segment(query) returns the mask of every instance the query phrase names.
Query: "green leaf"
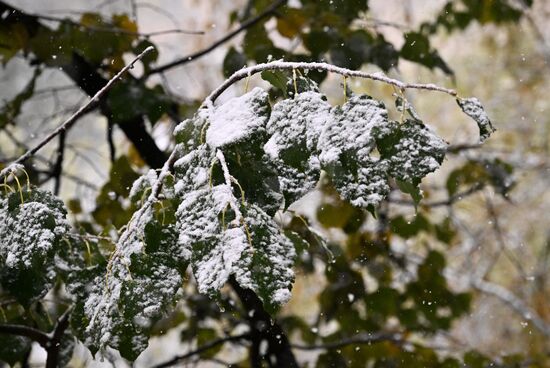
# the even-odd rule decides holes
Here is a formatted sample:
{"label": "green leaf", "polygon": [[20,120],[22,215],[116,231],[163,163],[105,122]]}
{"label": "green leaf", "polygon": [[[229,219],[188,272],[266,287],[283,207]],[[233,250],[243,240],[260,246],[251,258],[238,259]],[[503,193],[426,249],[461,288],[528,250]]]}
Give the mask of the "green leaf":
{"label": "green leaf", "polygon": [[121,123],[130,120],[135,117],[144,115],[148,117],[149,121],[154,125],[168,110],[171,103],[171,99],[165,92],[162,86],[158,85],[151,88],[144,85],[134,79],[130,79],[117,84],[110,90],[107,98],[107,102],[111,110],[113,123]]}
{"label": "green leaf", "polygon": [[368,0],[307,0],[307,3],[313,2],[318,6],[320,11],[323,11],[337,15],[343,18],[343,22],[348,22],[357,17],[362,11],[366,11],[368,8]]}
{"label": "green leaf", "polygon": [[396,182],[399,188],[402,192],[410,195],[414,203],[415,209],[416,210],[418,205],[423,197],[420,189],[418,186],[411,183],[402,181],[400,180],[396,180]]}
{"label": "green leaf", "polygon": [[496,131],[491,122],[483,107],[480,102],[477,98],[468,98],[466,99],[458,98],[457,101],[458,104],[464,113],[470,117],[477,123],[479,130],[480,137],[478,142],[482,143],[489,138],[492,133]]}
{"label": "green leaf", "polygon": [[389,174],[400,181],[408,183],[415,187],[403,187],[407,192],[413,196],[413,200],[418,199],[419,193],[415,188],[422,178],[428,174],[438,169],[445,156],[447,145],[445,141],[441,138],[429,127],[420,121],[412,120],[408,120],[401,124],[396,122],[392,122],[384,127],[379,127],[375,128],[376,140],[377,147],[381,157],[387,161],[389,165]]}
{"label": "green leaf", "polygon": [[288,78],[287,77],[284,72],[280,71],[272,71],[266,70],[261,73],[261,75],[262,79],[268,82],[276,88],[277,88],[282,91],[283,95],[287,97],[287,89],[286,82]]}
{"label": "green leaf", "polygon": [[285,197],[285,208],[314,188],[319,179],[320,171],[320,165],[316,154],[318,141],[322,130],[330,116],[330,106],[326,101],[326,97],[317,92],[301,92],[293,99],[287,99],[279,102],[273,107],[270,119],[267,124],[267,132],[271,137],[264,146],[264,150],[269,158],[274,164],[279,176],[279,185]]}
{"label": "green leaf", "polygon": [[422,231],[428,232],[432,231],[432,225],[425,216],[418,212],[411,221],[407,221],[403,216],[398,216],[390,220],[390,224],[391,230],[396,234],[406,239],[410,238],[416,235]]}
{"label": "green leaf", "polygon": [[223,61],[223,73],[226,78],[229,78],[232,74],[246,66],[247,59],[245,55],[237,51],[234,47],[230,47]]}
{"label": "green leaf", "polygon": [[17,54],[19,50],[27,48],[30,36],[29,33],[30,30],[23,24],[18,22],[9,23],[4,20],[0,25],[0,61],[4,67],[10,59]]}
{"label": "green leaf", "polygon": [[174,302],[176,294],[182,283],[182,276],[187,266],[176,246],[176,235],[169,224],[164,230],[162,223],[156,222],[154,205],[146,205],[133,215],[125,230],[120,236],[108,263],[89,267],[73,267],[68,274],[66,283],[69,293],[75,298],[76,303],[71,322],[72,330],[87,347],[93,352],[110,347],[118,350],[125,359],[134,360],[147,346],[152,326]]}
{"label": "green leaf", "polygon": [[254,88],[253,90],[239,97],[233,98],[212,110],[206,110],[200,111],[207,119],[209,125],[206,131],[205,139],[207,144],[212,148],[227,148],[242,144],[248,144],[249,146],[260,145],[264,143],[266,138],[265,133],[265,126],[269,117],[270,109],[268,98],[268,94],[260,88]]}
{"label": "green leaf", "polygon": [[416,32],[409,32],[404,35],[405,42],[401,49],[400,54],[402,58],[421,64],[431,69],[437,67],[447,74],[450,75],[454,74],[453,72],[440,56],[437,51],[431,48],[429,40],[426,35]]}
{"label": "green leaf", "polygon": [[69,291],[77,298],[77,305],[73,313],[71,324],[81,340],[93,353],[108,346],[118,350],[124,358],[134,361],[148,345],[148,339],[152,326],[174,302],[176,292],[181,284],[182,278],[176,267],[175,261],[170,255],[158,252],[149,255],[136,253],[129,255],[120,254],[113,257],[107,268],[97,267],[74,271],[72,278],[73,285]]}
{"label": "green leaf", "polygon": [[231,189],[226,185],[219,185],[209,189],[203,189],[186,193],[177,212],[180,245],[190,259],[194,275],[200,292],[212,296],[217,296],[219,291],[232,274],[242,287],[255,291],[263,302],[268,311],[273,311],[288,300],[293,279],[292,265],[295,253],[292,243],[281,232],[271,217],[258,207],[250,204],[244,205],[233,195]]}
{"label": "green leaf", "polygon": [[22,304],[26,306],[43,296],[52,286],[55,275],[52,271],[54,264],[54,255],[61,245],[63,237],[70,229],[69,225],[66,219],[66,212],[63,202],[51,193],[37,188],[30,190],[23,190],[19,193],[12,193],[5,199],[0,199],[0,285]]}
{"label": "green leaf", "polygon": [[287,7],[282,13],[280,17],[277,17],[277,29],[280,34],[284,37],[291,39],[299,35],[304,27],[308,22],[309,18],[304,9]]}
{"label": "green leaf", "polygon": [[387,177],[388,166],[386,160],[378,158],[371,154],[375,147],[376,142],[373,133],[377,126],[381,129],[388,124],[387,112],[383,104],[365,95],[351,97],[342,107],[334,107],[331,111],[330,123],[326,125],[319,139],[318,148],[320,152],[319,158],[323,169],[328,173],[334,185],[340,194],[354,206],[365,208],[377,205],[389,192]]}

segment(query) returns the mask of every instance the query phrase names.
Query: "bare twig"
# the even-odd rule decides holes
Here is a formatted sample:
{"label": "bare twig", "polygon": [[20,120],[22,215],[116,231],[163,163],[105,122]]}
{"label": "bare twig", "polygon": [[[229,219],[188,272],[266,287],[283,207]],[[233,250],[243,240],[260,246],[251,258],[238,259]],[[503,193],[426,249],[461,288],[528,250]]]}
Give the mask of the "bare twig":
{"label": "bare twig", "polygon": [[147,48],[133,60],[121,70],[111,79],[107,83],[104,87],[97,92],[89,101],[72,115],[63,123],[51,133],[37,144],[36,146],[29,150],[15,161],[11,164],[21,164],[32,156],[58,135],[71,127],[78,119],[82,115],[103,97],[107,92],[121,77],[125,73],[139,60],[145,56],[148,53],[155,49],[151,46]]}
{"label": "bare twig", "polygon": [[[477,183],[469,188],[462,192],[457,193],[448,197],[447,199],[435,201],[429,201],[423,202],[421,201],[419,205],[422,207],[435,207],[450,206],[459,201],[467,197],[476,193],[484,188],[484,183]],[[396,204],[405,205],[415,206],[416,205],[413,201],[407,200],[395,199],[389,198],[388,202]]]}
{"label": "bare twig", "polygon": [[153,368],[158,368],[169,367],[209,350],[227,342],[232,342],[241,340],[249,338],[249,333],[238,335],[225,337],[213,340],[197,348],[197,349],[182,355],[174,357],[174,358],[166,362],[153,366]]}
{"label": "bare twig", "polygon": [[59,194],[61,185],[61,180],[63,165],[65,146],[66,131],[64,131],[59,134],[59,141],[58,145],[56,161],[52,171],[52,175],[55,181],[54,184],[54,194],[57,195]]}
{"label": "bare twig", "polygon": [[524,319],[529,321],[544,335],[550,338],[550,325],[545,321],[533,310],[524,302],[507,289],[499,285],[479,279],[471,281],[472,286],[481,292],[495,297],[506,304],[515,311],[521,315]]}
{"label": "bare twig", "polygon": [[175,33],[197,35],[203,35],[204,31],[183,30],[178,28],[152,32],[144,33],[129,31],[125,29],[119,28],[113,25],[112,24],[113,28],[89,25],[74,21],[68,18],[65,18],[42,14],[26,13],[30,16],[40,19],[49,21],[62,23],[69,24],[73,26],[83,28],[95,32],[105,32],[135,36],[144,37],[149,37],[166,34]]}
{"label": "bare twig", "polygon": [[276,9],[285,4],[287,0],[278,0],[273,3],[261,13],[243,22],[240,27],[229,33],[206,48],[204,49],[168,63],[159,67],[151,69],[148,74],[149,75],[160,73],[177,66],[179,66],[189,62],[207,54],[245,30],[253,26],[269,15],[273,13]]}
{"label": "bare twig", "polygon": [[385,341],[389,341],[398,344],[403,344],[405,341],[402,335],[398,333],[386,333],[383,332],[379,333],[371,333],[361,334],[351,338],[345,339],[341,339],[337,341],[329,343],[312,345],[304,345],[294,344],[291,346],[295,349],[304,350],[329,350],[338,349],[346,346],[353,345],[369,344],[381,342]]}
{"label": "bare twig", "polygon": [[396,87],[402,90],[411,89],[415,89],[435,91],[445,93],[454,97],[458,96],[455,90],[442,87],[433,84],[407,83],[391,78],[380,72],[374,73],[367,73],[360,71],[352,70],[325,63],[317,62],[293,62],[275,61],[268,63],[260,64],[242,69],[236,72],[210,94],[205,101],[206,104],[212,103],[228,88],[235,83],[252,75],[269,70],[293,70],[297,69],[312,70],[321,70],[338,74],[348,77],[355,77],[379,81]]}
{"label": "bare twig", "polygon": [[0,334],[7,334],[12,335],[23,336],[28,338],[40,344],[42,347],[47,348],[50,339],[48,335],[42,331],[28,326],[11,324],[0,324]]}

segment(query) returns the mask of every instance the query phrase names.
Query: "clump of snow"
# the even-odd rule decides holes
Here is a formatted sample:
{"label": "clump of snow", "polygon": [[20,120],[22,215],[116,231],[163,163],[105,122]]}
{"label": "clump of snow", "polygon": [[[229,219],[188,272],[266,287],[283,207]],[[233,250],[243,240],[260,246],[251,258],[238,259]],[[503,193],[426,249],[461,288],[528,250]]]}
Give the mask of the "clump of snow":
{"label": "clump of snow", "polygon": [[257,134],[261,134],[265,131],[265,127],[268,117],[270,106],[268,100],[268,94],[262,89],[257,87],[242,96],[233,98],[226,102],[222,105],[209,110],[204,110],[209,124],[206,133],[206,143],[213,148],[222,148],[226,146],[238,143],[248,139],[253,135]]}

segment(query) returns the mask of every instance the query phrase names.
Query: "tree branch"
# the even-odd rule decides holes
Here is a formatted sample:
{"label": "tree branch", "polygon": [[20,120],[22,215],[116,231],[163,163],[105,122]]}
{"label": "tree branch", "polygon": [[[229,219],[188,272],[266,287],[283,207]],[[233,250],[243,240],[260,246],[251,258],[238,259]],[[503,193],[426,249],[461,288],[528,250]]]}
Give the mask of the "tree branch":
{"label": "tree branch", "polygon": [[273,62],[260,64],[242,69],[236,72],[217,88],[205,99],[205,103],[213,102],[229,87],[233,84],[252,75],[268,70],[293,70],[297,69],[314,70],[321,70],[338,74],[348,77],[355,77],[379,81],[396,87],[402,90],[411,89],[415,89],[435,91],[445,93],[457,98],[457,93],[455,90],[442,87],[433,84],[407,83],[394,79],[388,77],[384,74],[380,72],[374,73],[367,73],[360,71],[352,70],[321,62],[293,62],[275,61]]}
{"label": "tree branch", "polygon": [[49,335],[42,331],[28,326],[11,324],[0,324],[0,334],[7,334],[21,336],[26,337],[38,343],[43,347],[47,349],[50,339]]}
{"label": "tree branch", "polygon": [[[465,190],[461,192],[456,193],[443,200],[421,202],[417,205],[421,207],[435,207],[450,206],[459,201],[480,191],[485,187],[485,183],[478,183]],[[396,204],[403,205],[417,206],[413,201],[408,200],[396,199],[388,198],[388,202]]]}
{"label": "tree branch", "polygon": [[166,362],[154,366],[151,368],[160,368],[169,367],[195,356],[207,351],[227,342],[231,342],[246,339],[250,337],[250,333],[240,334],[242,335],[229,336],[213,340],[197,348],[197,349],[182,355],[174,357],[174,358]]}
{"label": "tree branch", "polygon": [[351,345],[369,344],[381,342],[385,341],[389,341],[398,344],[403,344],[405,341],[402,335],[398,333],[389,333],[381,332],[379,333],[371,333],[361,334],[354,337],[333,342],[329,343],[313,345],[307,345],[293,344],[292,347],[296,349],[303,350],[330,350],[342,348]]}
{"label": "tree branch", "polygon": [[278,0],[274,2],[261,13],[243,22],[240,27],[229,33],[206,48],[197,52],[191,54],[158,67],[150,70],[147,76],[163,72],[176,66],[180,66],[207,54],[231,39],[243,31],[253,26],[266,17],[270,15],[278,8],[287,2],[287,0]]}
{"label": "tree branch", "polygon": [[61,179],[63,166],[65,146],[66,131],[62,131],[59,135],[59,140],[55,164],[52,170],[52,176],[55,180],[54,185],[54,193],[56,196],[59,195],[61,183]]}
{"label": "tree branch", "polygon": [[120,80],[122,75],[128,71],[135,63],[148,53],[155,49],[151,46],[146,49],[108,81],[106,85],[102,88],[84,105],[80,108],[56,129],[51,133],[39,142],[36,146],[29,150],[23,155],[13,162],[12,164],[18,164],[22,163],[28,159],[42,148],[54,138],[62,132],[64,132],[72,126],[78,119],[81,116],[96,104],[118,80]]}
{"label": "tree branch", "polygon": [[205,31],[198,31],[178,29],[170,29],[145,33],[129,31],[125,29],[116,27],[114,24],[110,24],[113,28],[89,25],[74,21],[68,18],[64,18],[42,14],[26,13],[28,16],[44,20],[72,25],[72,26],[86,29],[93,32],[104,32],[127,35],[133,36],[146,37],[144,38],[160,35],[174,33],[197,35],[204,35]]}
{"label": "tree branch", "polygon": [[54,368],[58,367],[59,356],[59,352],[61,347],[61,341],[64,334],[69,325],[69,317],[73,307],[69,307],[59,318],[57,322],[56,326],[49,340],[48,348],[46,349],[48,353],[46,364],[46,368]]}
{"label": "tree branch", "polygon": [[261,355],[259,350],[260,344],[263,340],[267,342],[266,360],[270,367],[285,368],[291,368],[298,367],[298,365],[285,332],[282,328],[265,310],[262,302],[256,294],[251,290],[242,288],[235,279],[231,276],[229,283],[238,296],[247,313],[248,322],[251,329],[251,339],[252,345],[250,355],[251,363],[252,367],[261,367]]}
{"label": "tree branch", "polygon": [[506,304],[512,309],[521,315],[526,320],[531,322],[545,337],[550,338],[550,325],[545,321],[533,310],[524,302],[507,289],[501,286],[484,280],[478,279],[471,282],[472,286],[479,291],[497,298]]}

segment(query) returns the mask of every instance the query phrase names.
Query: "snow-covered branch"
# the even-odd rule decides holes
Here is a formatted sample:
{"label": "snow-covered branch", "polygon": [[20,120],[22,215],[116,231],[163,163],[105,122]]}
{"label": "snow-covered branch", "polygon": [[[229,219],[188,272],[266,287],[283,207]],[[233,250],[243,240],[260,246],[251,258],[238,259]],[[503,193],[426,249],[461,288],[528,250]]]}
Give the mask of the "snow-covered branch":
{"label": "snow-covered branch", "polygon": [[380,72],[374,73],[368,73],[360,71],[348,69],[325,63],[319,62],[293,62],[275,61],[273,62],[260,64],[245,68],[236,72],[231,76],[208,96],[205,101],[206,107],[211,102],[213,103],[225,90],[233,84],[252,75],[265,71],[272,70],[293,70],[297,69],[310,70],[321,70],[342,75],[346,77],[354,77],[375,80],[394,86],[402,90],[411,89],[431,90],[448,94],[456,98],[457,94],[455,90],[442,87],[433,84],[407,83],[391,78]]}

